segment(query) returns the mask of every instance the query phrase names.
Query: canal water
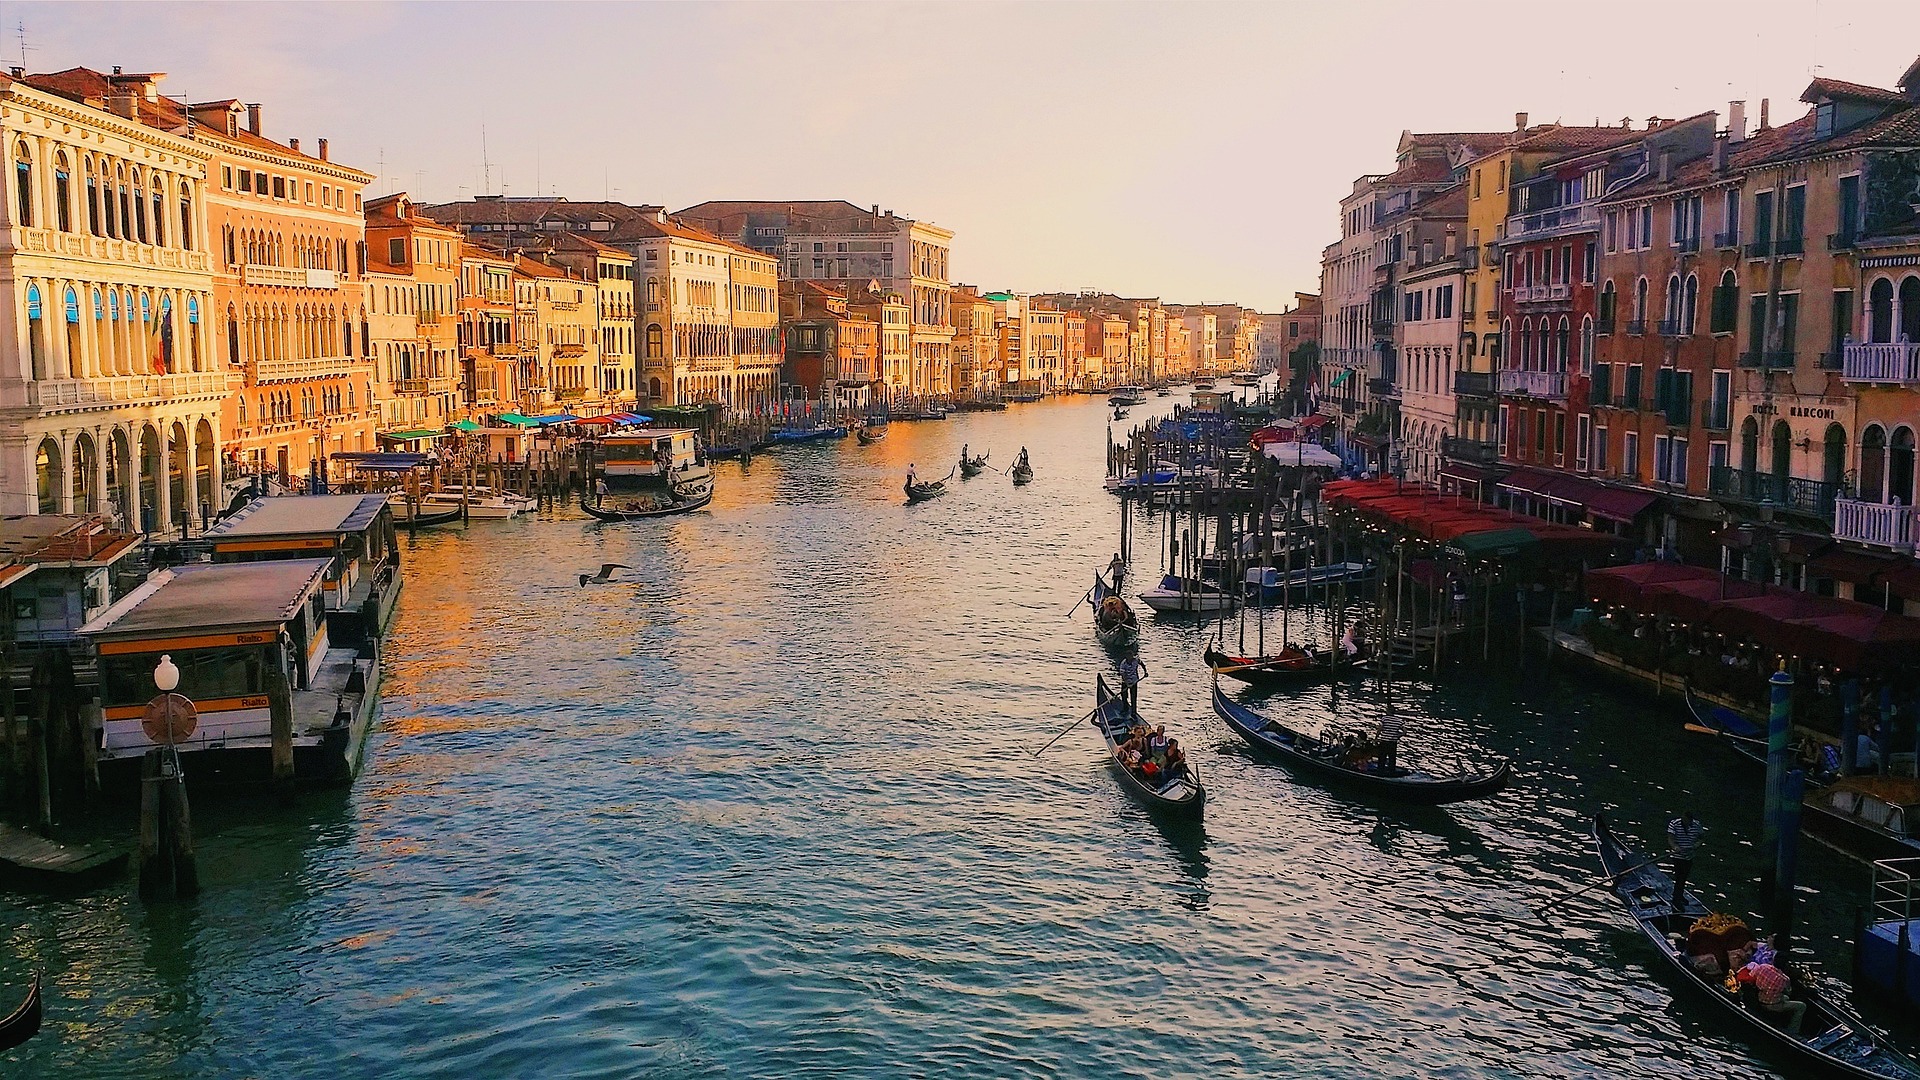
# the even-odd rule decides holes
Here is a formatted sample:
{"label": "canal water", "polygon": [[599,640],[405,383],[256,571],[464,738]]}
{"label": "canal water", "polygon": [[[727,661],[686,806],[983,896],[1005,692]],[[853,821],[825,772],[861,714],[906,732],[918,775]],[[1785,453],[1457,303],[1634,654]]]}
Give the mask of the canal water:
{"label": "canal water", "polygon": [[[47,1029],[0,1060],[0,1074],[35,1077],[1038,1077],[1071,1076],[1558,1077],[1771,1074],[1769,1067],[1650,973],[1656,960],[1600,890],[1566,901],[1542,921],[1528,910],[1597,877],[1585,821],[1604,810],[1626,834],[1656,839],[1669,812],[1693,806],[1710,828],[1696,875],[1713,903],[1744,914],[1757,903],[1759,772],[1723,747],[1684,732],[1674,711],[1539,667],[1517,670],[1511,641],[1449,685],[1361,686],[1248,699],[1309,728],[1397,711],[1410,719],[1406,754],[1445,759],[1483,747],[1517,759],[1519,782],[1496,799],[1431,811],[1380,809],[1253,760],[1208,708],[1203,629],[1146,617],[1142,710],[1188,744],[1211,793],[1204,827],[1163,829],[1120,793],[1084,723],[1038,759],[1031,752],[1091,707],[1095,673],[1110,667],[1075,602],[1115,548],[1120,506],[1100,489],[1108,412],[1089,398],[894,427],[886,442],[800,445],[723,466],[712,510],[675,520],[605,526],[572,513],[423,534],[405,541],[405,595],[388,653],[382,723],[350,792],[195,806],[203,895],[191,904],[145,908],[126,886],[67,900],[0,894],[0,991],[47,972]],[[1844,976],[1846,927],[1864,892],[1865,868],[1811,846],[1803,859],[1803,921],[1820,956]],[[991,471],[917,507],[901,504],[902,474],[944,475],[965,442],[1004,468],[1025,444],[1037,475],[1024,489]],[[1153,572],[1157,518],[1137,524],[1136,566]],[[607,561],[632,568],[616,585],[576,584]]]}

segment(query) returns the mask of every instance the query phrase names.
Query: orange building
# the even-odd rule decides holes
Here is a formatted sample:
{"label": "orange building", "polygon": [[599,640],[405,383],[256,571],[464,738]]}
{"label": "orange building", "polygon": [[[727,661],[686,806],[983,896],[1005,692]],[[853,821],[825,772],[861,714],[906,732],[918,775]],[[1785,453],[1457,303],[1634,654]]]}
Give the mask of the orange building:
{"label": "orange building", "polygon": [[445,432],[445,427],[460,417],[460,374],[457,308],[461,239],[459,232],[416,213],[412,200],[403,192],[366,202],[367,284],[379,434],[384,443],[420,449]]}
{"label": "orange building", "polygon": [[1081,312],[1068,310],[1065,320],[1065,343],[1062,358],[1066,380],[1069,385],[1077,386],[1083,383],[1088,373],[1087,362],[1087,318]]}
{"label": "orange building", "polygon": [[298,139],[280,143],[263,135],[261,107],[228,100],[192,105],[195,139],[210,151],[207,188],[208,228],[211,237],[216,350],[228,368],[243,377],[223,406],[228,473],[273,473],[284,482],[325,475],[328,454],[373,449],[376,414],[372,391],[372,362],[365,340],[364,279],[358,271],[363,237],[362,192],[372,175],[328,160],[327,139],[317,140],[316,157],[301,152]]}

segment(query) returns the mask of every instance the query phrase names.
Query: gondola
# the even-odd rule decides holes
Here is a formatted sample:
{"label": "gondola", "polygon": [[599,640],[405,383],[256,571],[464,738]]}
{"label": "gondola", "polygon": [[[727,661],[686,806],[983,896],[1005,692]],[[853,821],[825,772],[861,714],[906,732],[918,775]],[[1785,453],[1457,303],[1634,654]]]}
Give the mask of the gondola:
{"label": "gondola", "polygon": [[1014,485],[1019,486],[1029,483],[1033,478],[1034,473],[1032,467],[1022,462],[1014,466],[1009,473]]}
{"label": "gondola", "polygon": [[413,504],[411,513],[407,512],[408,508],[407,504],[389,499],[389,504],[394,513],[394,522],[397,527],[411,530],[451,523],[462,519],[462,509],[457,506],[447,509],[428,510],[418,504]]}
{"label": "gondola", "polygon": [[870,445],[886,438],[889,426],[886,422],[882,422],[877,424],[867,423],[856,430],[856,438],[861,445]]}
{"label": "gondola", "polygon": [[1274,656],[1238,656],[1221,652],[1209,645],[1204,651],[1203,660],[1215,674],[1238,680],[1260,688],[1280,688],[1312,685],[1333,678],[1344,661],[1336,659],[1335,650],[1322,648],[1306,649],[1290,645]]}
{"label": "gondola", "polygon": [[1091,722],[1102,734],[1109,766],[1129,795],[1150,810],[1174,818],[1197,820],[1203,817],[1206,793],[1193,761],[1189,757],[1185,776],[1157,789],[1123,765],[1116,754],[1121,741],[1115,738],[1116,734],[1123,738],[1129,727],[1142,722],[1134,709],[1128,707],[1125,701],[1110,690],[1102,676],[1096,676],[1096,708]]}
{"label": "gondola", "polygon": [[713,485],[709,483],[685,493],[675,492],[670,502],[643,507],[637,504],[634,509],[612,509],[596,504],[583,495],[580,504],[582,510],[598,520],[612,522],[630,521],[676,515],[699,509],[709,504],[713,496]]}
{"label": "gondola", "polygon": [[950,472],[948,477],[937,481],[922,483],[907,482],[904,486],[906,501],[911,504],[935,498],[945,493],[947,481],[954,475]]}
{"label": "gondola", "polygon": [[[1214,711],[1257,752],[1299,771],[1334,780],[1358,792],[1422,804],[1443,804],[1488,796],[1504,788],[1511,779],[1511,763],[1505,758],[1495,758],[1492,766],[1479,773],[1445,776],[1397,765],[1367,771],[1355,766],[1355,758],[1334,745],[1268,719],[1228,698],[1215,680],[1212,693]],[[1371,757],[1369,748],[1363,745],[1359,751]]]}
{"label": "gondola", "polygon": [[1116,406],[1113,411],[1112,419],[1117,421],[1127,419],[1127,412],[1125,408]]}
{"label": "gondola", "polygon": [[959,471],[963,479],[970,479],[978,475],[987,468],[988,453],[971,458],[963,457],[959,463]]}
{"label": "gondola", "polygon": [[1692,695],[1690,685],[1683,685],[1683,699],[1697,725],[1711,728],[1722,733],[1724,740],[1738,753],[1750,760],[1764,765],[1768,759],[1764,744],[1767,734],[1765,728],[1749,720],[1733,710],[1722,706],[1707,706]]}
{"label": "gondola", "polygon": [[1101,644],[1110,648],[1125,648],[1138,643],[1139,625],[1137,616],[1119,593],[1109,588],[1102,575],[1096,572],[1094,584],[1087,598],[1094,609],[1094,631],[1096,638]]}
{"label": "gondola", "polygon": [[1754,1042],[1774,1050],[1816,1074],[1829,1077],[1920,1080],[1920,1065],[1878,1041],[1862,1021],[1823,993],[1818,985],[1809,985],[1795,972],[1794,998],[1808,1005],[1799,1035],[1791,1035],[1765,1015],[1749,1008],[1738,994],[1729,993],[1720,981],[1709,981],[1696,974],[1671,937],[1685,937],[1696,920],[1711,913],[1692,891],[1683,893],[1675,910],[1672,879],[1645,855],[1632,852],[1612,832],[1602,816],[1595,815],[1591,828],[1604,875],[1648,942],[1698,998],[1711,999],[1721,1017],[1745,1032]]}
{"label": "gondola", "polygon": [[26,997],[13,1012],[0,1020],[0,1052],[20,1046],[40,1030],[43,1017],[41,982],[39,974],[35,973],[29,985]]}

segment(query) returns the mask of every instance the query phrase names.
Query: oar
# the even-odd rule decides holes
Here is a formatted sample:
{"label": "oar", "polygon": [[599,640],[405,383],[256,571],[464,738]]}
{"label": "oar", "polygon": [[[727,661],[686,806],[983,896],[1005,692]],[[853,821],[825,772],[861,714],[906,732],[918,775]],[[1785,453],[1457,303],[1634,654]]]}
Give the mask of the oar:
{"label": "oar", "polygon": [[1615,874],[1589,883],[1552,901],[1538,906],[1532,909],[1537,917],[1544,918],[1544,914],[1547,910],[1601,886],[1610,885],[1629,874],[1655,864],[1659,860],[1650,858]]}
{"label": "oar", "polygon": [[1284,664],[1311,664],[1312,657],[1285,657],[1228,667],[1214,668],[1210,669],[1216,674],[1221,674],[1257,668],[1269,667]]}
{"label": "oar", "polygon": [[1079,724],[1100,711],[1101,706],[1097,706],[1092,710],[1077,718],[1039,749],[1032,752],[1036,758]]}
{"label": "oar", "polygon": [[1727,731],[1693,723],[1687,723],[1683,725],[1685,730],[1692,732],[1713,735],[1737,741],[1760,745],[1769,745],[1769,740],[1738,735]]}
{"label": "oar", "polygon": [[1071,617],[1081,604],[1088,602],[1091,598],[1091,589],[1089,589],[1071,609],[1066,613],[1067,617]]}

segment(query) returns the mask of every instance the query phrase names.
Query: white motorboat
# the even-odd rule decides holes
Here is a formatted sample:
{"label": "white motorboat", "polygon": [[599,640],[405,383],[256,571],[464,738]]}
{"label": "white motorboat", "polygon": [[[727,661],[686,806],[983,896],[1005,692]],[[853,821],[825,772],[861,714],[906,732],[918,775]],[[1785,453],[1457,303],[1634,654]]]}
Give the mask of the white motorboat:
{"label": "white motorboat", "polygon": [[445,486],[422,497],[420,504],[423,512],[463,507],[468,519],[504,519],[538,510],[538,500],[511,492],[484,486],[456,485]]}
{"label": "white motorboat", "polygon": [[1139,594],[1139,599],[1158,614],[1202,614],[1228,612],[1237,607],[1237,598],[1220,590],[1218,586],[1205,582],[1189,580],[1171,574],[1163,577],[1157,588]]}

